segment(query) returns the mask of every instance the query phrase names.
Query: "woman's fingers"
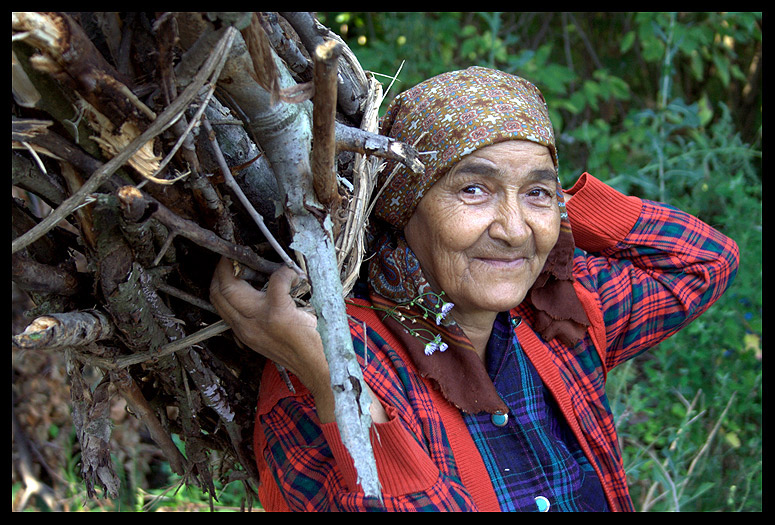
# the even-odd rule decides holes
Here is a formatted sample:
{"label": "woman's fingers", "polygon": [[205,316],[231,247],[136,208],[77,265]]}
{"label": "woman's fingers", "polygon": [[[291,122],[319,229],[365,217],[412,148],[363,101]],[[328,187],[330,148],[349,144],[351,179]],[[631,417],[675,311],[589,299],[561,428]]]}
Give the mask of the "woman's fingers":
{"label": "woman's fingers", "polygon": [[234,276],[232,262],[228,259],[222,257],[217,266],[210,287],[210,297],[213,305],[223,317],[232,317],[236,315],[241,315],[245,317],[250,317],[249,313],[263,300],[264,294],[254,288],[248,283]]}
{"label": "woman's fingers", "polygon": [[290,294],[292,287],[298,280],[298,276],[295,271],[286,266],[282,266],[271,275],[268,284],[266,292],[270,307],[277,307],[282,308],[287,307],[289,303],[293,304]]}
{"label": "woman's fingers", "polygon": [[287,267],[282,267],[271,275],[265,292],[258,291],[248,283],[235,277],[231,261],[225,258],[218,262],[210,287],[211,302],[221,316],[229,325],[237,338],[249,347],[296,375],[312,392],[329,392],[328,368],[319,334],[315,315],[297,307],[290,293],[298,278],[297,272]]}

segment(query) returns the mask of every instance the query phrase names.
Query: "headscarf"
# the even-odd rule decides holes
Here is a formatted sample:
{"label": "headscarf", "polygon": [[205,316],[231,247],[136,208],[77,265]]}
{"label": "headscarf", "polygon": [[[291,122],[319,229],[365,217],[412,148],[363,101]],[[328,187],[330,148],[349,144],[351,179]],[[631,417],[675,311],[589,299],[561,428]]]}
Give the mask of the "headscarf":
{"label": "headscarf", "polygon": [[[441,74],[423,82],[399,95],[390,105],[381,123],[381,133],[412,146],[422,154],[425,172],[417,175],[396,162],[388,162],[380,175],[378,187],[382,188],[374,206],[375,226],[379,231],[375,246],[376,255],[369,265],[369,281],[377,301],[387,300],[387,304],[405,304],[431,290],[417,260],[403,237],[402,231],[426,191],[462,158],[478,149],[507,140],[526,140],[546,146],[550,151],[556,171],[559,166],[553,129],[544,97],[533,84],[519,77],[483,67],[471,67],[464,70]],[[557,243],[548,256],[544,267],[525,300],[530,302],[535,312],[533,327],[546,341],[555,337],[571,347],[580,340],[589,322],[573,287],[572,267],[574,244],[559,178],[557,178],[557,193],[561,216],[561,226]],[[447,344],[465,344],[466,338],[455,324],[448,322],[439,327]],[[439,309],[443,301],[433,306]]]}

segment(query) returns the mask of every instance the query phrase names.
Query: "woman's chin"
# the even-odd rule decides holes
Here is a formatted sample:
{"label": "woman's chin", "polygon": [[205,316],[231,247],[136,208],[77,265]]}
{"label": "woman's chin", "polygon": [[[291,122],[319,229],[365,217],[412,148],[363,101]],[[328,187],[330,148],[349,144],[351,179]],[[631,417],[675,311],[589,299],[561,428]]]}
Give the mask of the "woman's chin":
{"label": "woman's chin", "polygon": [[527,293],[527,289],[521,289],[515,290],[512,286],[508,289],[500,291],[495,287],[483,287],[479,291],[476,297],[472,297],[469,303],[473,309],[484,311],[497,313],[510,310],[520,305],[523,301]]}

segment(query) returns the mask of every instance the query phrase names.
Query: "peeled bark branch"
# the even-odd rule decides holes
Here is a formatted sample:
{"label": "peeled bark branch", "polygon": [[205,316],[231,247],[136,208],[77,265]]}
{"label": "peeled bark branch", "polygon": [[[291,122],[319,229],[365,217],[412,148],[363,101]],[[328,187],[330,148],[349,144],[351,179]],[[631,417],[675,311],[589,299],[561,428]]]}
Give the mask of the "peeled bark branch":
{"label": "peeled bark branch", "polygon": [[[285,209],[293,234],[292,248],[303,254],[307,262],[308,276],[313,291],[311,302],[317,313],[318,325],[330,371],[335,401],[335,416],[345,445],[353,459],[360,483],[367,495],[380,496],[381,492],[370,439],[371,418],[368,407],[370,400],[362,383],[362,372],[353,349],[345,307],[331,228],[331,221],[315,198],[309,156],[311,137],[311,125],[308,107],[304,104],[290,104],[280,101],[273,105],[270,94],[253,81],[248,71],[252,68],[252,61],[247,52],[242,52],[235,46],[230,59],[225,66],[220,80],[223,86],[240,106],[249,119],[248,125],[266,153],[280,185],[286,196]],[[281,89],[294,83],[285,69],[279,65]]]}
{"label": "peeled bark branch", "polygon": [[419,153],[412,147],[389,137],[366,131],[337,123],[336,128],[336,141],[338,149],[366,154],[397,161],[403,164],[415,173],[422,173],[425,168],[419,157]]}

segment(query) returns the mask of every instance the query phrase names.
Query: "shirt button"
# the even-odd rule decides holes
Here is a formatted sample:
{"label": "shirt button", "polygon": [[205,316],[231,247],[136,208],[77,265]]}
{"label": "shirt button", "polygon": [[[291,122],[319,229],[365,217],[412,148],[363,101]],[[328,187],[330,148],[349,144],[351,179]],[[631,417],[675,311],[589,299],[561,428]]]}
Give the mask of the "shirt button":
{"label": "shirt button", "polygon": [[498,427],[504,427],[508,422],[508,413],[495,412],[491,416],[491,420],[494,425]]}
{"label": "shirt button", "polygon": [[546,497],[540,496],[534,498],[539,512],[548,512],[550,505],[549,501]]}

